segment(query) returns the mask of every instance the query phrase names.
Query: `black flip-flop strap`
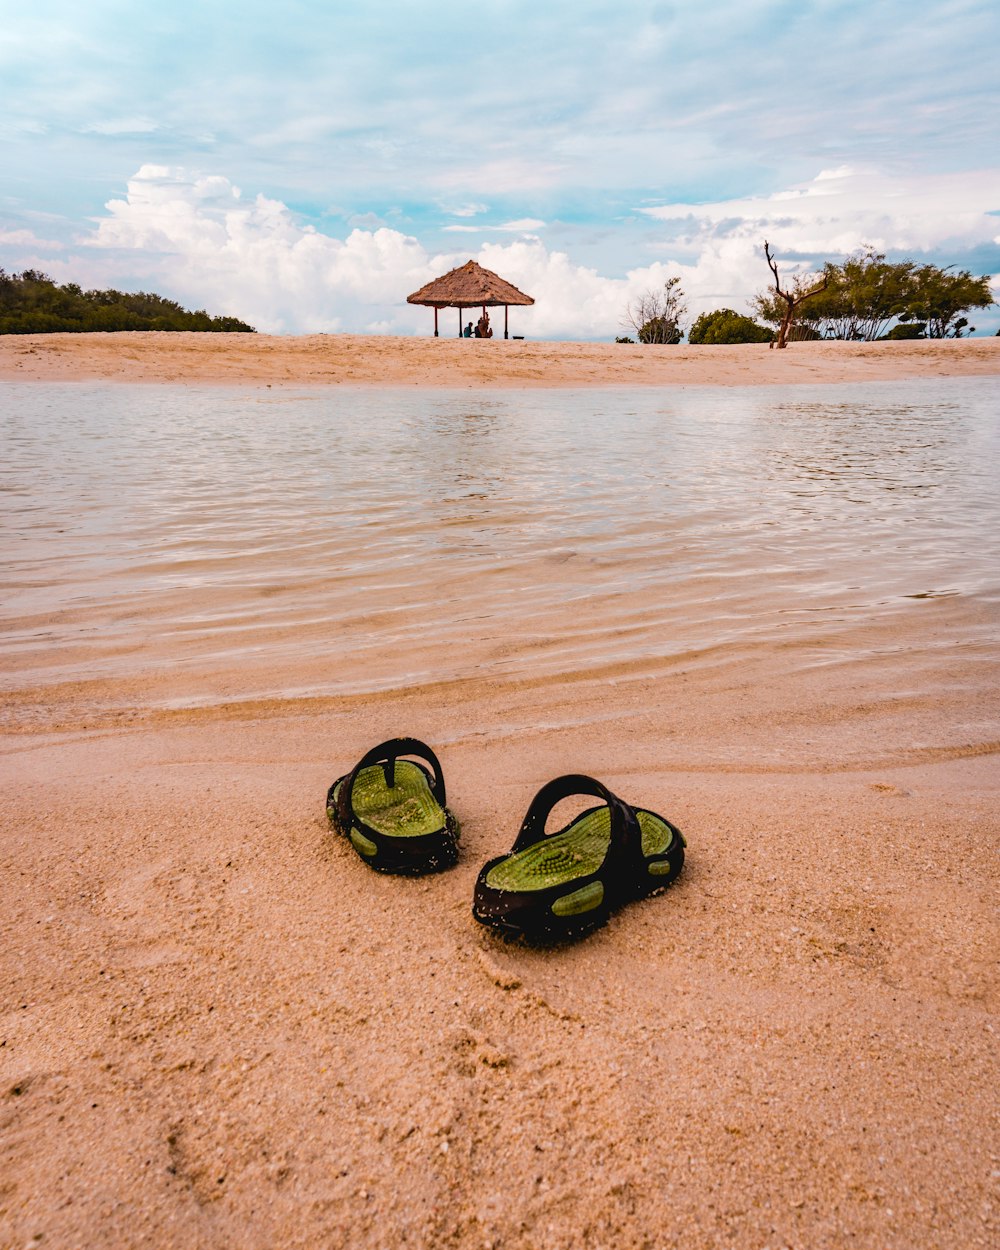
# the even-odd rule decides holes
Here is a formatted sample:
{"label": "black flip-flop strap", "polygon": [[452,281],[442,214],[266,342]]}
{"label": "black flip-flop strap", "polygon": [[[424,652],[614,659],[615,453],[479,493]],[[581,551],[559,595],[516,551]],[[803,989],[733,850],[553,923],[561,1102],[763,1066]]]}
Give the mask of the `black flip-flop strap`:
{"label": "black flip-flop strap", "polygon": [[421,758],[430,764],[433,771],[430,790],[443,810],[446,805],[446,793],[443,772],[436,756],[429,746],[415,738],[396,738],[382,743],[368,751],[345,778],[339,789],[337,797],[338,811],[342,825],[348,828],[357,823],[352,802],[354,785],[358,776],[363,769],[378,764],[382,765],[387,788],[392,789],[395,783],[395,765],[398,758],[406,756]]}
{"label": "black flip-flop strap", "polygon": [[610,808],[611,817],[610,852],[619,863],[623,860],[629,868],[642,859],[641,832],[635,811],[594,778],[579,774],[559,776],[545,784],[538,792],[529,807],[511,853],[515,853],[542,840],[545,836],[545,825],[552,808],[563,799],[575,795],[591,795],[600,799]]}

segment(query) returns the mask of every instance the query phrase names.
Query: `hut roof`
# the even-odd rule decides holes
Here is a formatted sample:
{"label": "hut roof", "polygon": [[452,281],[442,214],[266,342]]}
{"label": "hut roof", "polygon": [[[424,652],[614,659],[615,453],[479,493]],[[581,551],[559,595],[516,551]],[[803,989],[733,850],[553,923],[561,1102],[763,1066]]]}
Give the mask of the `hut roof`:
{"label": "hut roof", "polygon": [[434,280],[407,297],[407,303],[438,307],[470,307],[520,305],[532,305],[535,300],[495,274],[470,259],[467,263]]}

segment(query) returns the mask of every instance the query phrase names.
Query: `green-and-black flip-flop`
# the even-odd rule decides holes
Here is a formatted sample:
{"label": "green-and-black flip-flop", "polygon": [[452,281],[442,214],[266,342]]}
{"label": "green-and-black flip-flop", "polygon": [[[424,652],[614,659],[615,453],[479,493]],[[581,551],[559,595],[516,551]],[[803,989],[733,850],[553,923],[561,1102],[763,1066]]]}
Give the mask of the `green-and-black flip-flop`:
{"label": "green-and-black flip-flop", "polygon": [[[680,831],[668,820],[648,810],[630,806],[593,778],[582,775],[564,775],[545,784],[532,801],[511,852],[486,862],[475,884],[473,917],[506,936],[557,941],[580,936],[604,924],[612,912],[629,901],[658,892],[673,882],[683,866],[685,841]],[[544,824],[556,803],[573,795],[591,795],[602,800],[601,805],[586,810],[557,832],[546,836]]]}
{"label": "green-and-black flip-flop", "polygon": [[325,807],[332,827],[348,839],[363,860],[378,871],[403,875],[420,875],[452,867],[458,858],[459,824],[446,805],[446,790],[441,766],[433,751],[425,744],[413,738],[398,738],[383,743],[366,753],[350,773],[336,780],[329,788]]}

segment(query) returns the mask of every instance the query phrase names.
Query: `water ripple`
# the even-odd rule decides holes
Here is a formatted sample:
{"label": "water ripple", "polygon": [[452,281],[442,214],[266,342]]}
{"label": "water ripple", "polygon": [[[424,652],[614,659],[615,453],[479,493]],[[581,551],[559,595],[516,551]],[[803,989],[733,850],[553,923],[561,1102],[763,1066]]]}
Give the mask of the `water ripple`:
{"label": "water ripple", "polygon": [[451,391],[262,391],[168,386],[6,385],[0,393],[5,454],[0,477],[6,584],[0,627],[17,671],[77,679],[226,655],[236,662],[291,655],[316,662],[316,685],[348,689],[423,672],[442,680],[478,671],[560,672],[725,645],[826,645],[830,636],[899,611],[927,610],[946,597],[995,601],[1000,584],[1000,436],[994,379],[865,386],[675,390],[502,392],[483,396]]}

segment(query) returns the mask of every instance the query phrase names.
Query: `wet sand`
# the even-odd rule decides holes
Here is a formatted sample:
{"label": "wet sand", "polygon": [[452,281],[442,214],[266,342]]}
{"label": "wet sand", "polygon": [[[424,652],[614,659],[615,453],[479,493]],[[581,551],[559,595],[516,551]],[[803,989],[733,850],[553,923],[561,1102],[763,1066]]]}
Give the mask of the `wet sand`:
{"label": "wet sand", "polygon": [[[745,656],[707,652],[568,675],[496,672],[354,695],[263,698],[223,655],[198,680],[211,697],[190,707],[191,673],[136,666],[131,678],[48,682],[13,674],[5,698],[0,933],[0,1246],[358,1247],[633,1248],[952,1250],[997,1244],[996,834],[999,791],[998,650],[957,644],[977,607],[945,597],[904,623],[869,627],[863,652],[802,666],[780,645]],[[625,798],[665,813],[687,833],[690,856],[680,880],[662,896],[629,907],[583,943],[549,952],[502,944],[474,924],[468,907],[479,864],[508,846],[537,787],[567,770],[596,774]],[[405,880],[373,874],[324,824],[325,787],[371,744],[405,732],[437,749],[464,836],[460,865],[435,879]],[[280,670],[288,690],[316,678],[317,659]],[[977,367],[1000,360],[992,344],[975,344]],[[817,345],[797,345],[780,360],[808,359]],[[414,643],[412,671],[434,666]]]}
{"label": "wet sand", "polygon": [[835,342],[796,343],[779,352],[764,345],[710,346],[663,346],[346,335],[283,336],[143,332],[131,333],[0,336],[0,377],[9,380],[94,380],[168,382],[187,381],[231,383],[456,386],[573,386],[752,385],[892,380],[913,377],[1000,375],[1000,338],[866,344]]}
{"label": "wet sand", "polygon": [[[629,683],[610,700],[604,682],[469,686],[401,695],[91,718],[86,705],[36,708],[34,727],[4,740],[0,1216],[5,1245],[173,1246],[426,1246],[985,1247],[995,1244],[997,742],[947,740],[976,698],[908,699],[848,665],[836,678],[783,687],[779,669],[721,676],[678,671]],[[668,813],[688,834],[689,861],[668,893],[622,911],[607,928],[572,948],[548,952],[500,944],[473,924],[468,908],[478,865],[509,843],[536,787],[570,768],[596,774],[625,797]],[[377,876],[324,828],[324,788],[369,745],[404,730],[436,745],[464,834],[459,867],[425,882]]]}

